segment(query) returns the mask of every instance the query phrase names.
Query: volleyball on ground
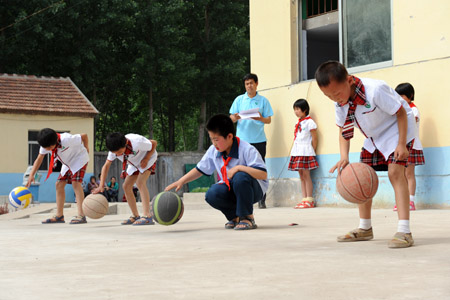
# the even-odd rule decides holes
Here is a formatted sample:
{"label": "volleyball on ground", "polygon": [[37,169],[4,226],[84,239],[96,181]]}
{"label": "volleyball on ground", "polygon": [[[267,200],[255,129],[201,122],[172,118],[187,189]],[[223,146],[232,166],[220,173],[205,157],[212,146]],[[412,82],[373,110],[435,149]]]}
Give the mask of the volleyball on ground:
{"label": "volleyball on ground", "polygon": [[24,187],[15,187],[9,194],[9,201],[11,205],[15,208],[22,209],[26,208],[32,201],[32,194],[28,188]]}

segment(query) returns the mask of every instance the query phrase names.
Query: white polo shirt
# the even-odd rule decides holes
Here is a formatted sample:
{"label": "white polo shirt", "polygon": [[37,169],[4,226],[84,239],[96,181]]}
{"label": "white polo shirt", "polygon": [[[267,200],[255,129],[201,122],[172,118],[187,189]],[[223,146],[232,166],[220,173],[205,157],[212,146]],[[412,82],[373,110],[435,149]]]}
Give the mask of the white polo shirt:
{"label": "white polo shirt", "polygon": [[413,113],[415,119],[415,123],[416,137],[415,139],[413,148],[417,150],[423,150],[423,147],[419,138],[419,133],[420,119],[420,115],[419,111],[415,105],[414,106],[410,107]]}
{"label": "white polo shirt", "polygon": [[[128,175],[131,175],[138,170],[141,173],[143,173],[155,163],[157,159],[157,154],[156,149],[150,158],[147,164],[143,169],[140,164],[147,152],[152,150],[152,143],[146,138],[140,135],[136,134],[128,134],[124,136],[130,141],[133,151],[129,156],[128,154],[127,164],[128,166],[126,171]],[[117,156],[117,155],[109,151],[107,158],[108,161],[114,161],[117,157],[122,163],[124,159],[124,155]]]}
{"label": "white polo shirt", "polygon": [[[240,138],[239,146],[235,137],[229,156],[232,157],[227,166],[227,171],[237,165],[241,165],[250,167],[267,172],[265,163],[256,148]],[[224,183],[223,178],[221,178],[221,169],[223,165],[223,154],[217,150],[212,144],[195,168],[206,176],[211,176],[214,172],[216,170],[220,178],[219,183]],[[258,182],[264,194],[267,190],[269,184],[268,180],[261,180],[257,179]]]}
{"label": "white polo shirt", "polygon": [[[82,141],[80,134],[72,135],[68,133],[60,133],[60,140],[61,148],[57,148],[56,156],[56,160],[58,160],[62,163],[62,167],[60,173],[63,177],[67,172],[69,170],[74,174],[80,170],[84,165],[88,163],[89,159],[89,155]],[[45,150],[43,147],[40,147],[39,153],[44,155],[53,153],[51,151]]]}
{"label": "white polo shirt", "polygon": [[[361,105],[356,105],[355,116],[355,127],[359,128],[367,138],[364,142],[364,148],[372,154],[377,148],[387,160],[394,151],[398,144],[399,134],[396,114],[402,105],[407,114],[408,125],[407,134],[407,144],[415,137],[415,120],[411,109],[406,101],[391,88],[384,81],[366,78],[360,78],[365,88],[366,100],[368,102],[365,106]],[[336,116],[336,124],[340,127],[344,126],[349,107],[348,103],[341,107],[335,104]]]}
{"label": "white polo shirt", "polygon": [[290,155],[293,156],[316,156],[314,149],[312,146],[312,139],[311,130],[316,130],[317,126],[315,122],[311,119],[301,120],[300,126],[302,131],[297,130],[296,139],[295,137],[294,143]]}

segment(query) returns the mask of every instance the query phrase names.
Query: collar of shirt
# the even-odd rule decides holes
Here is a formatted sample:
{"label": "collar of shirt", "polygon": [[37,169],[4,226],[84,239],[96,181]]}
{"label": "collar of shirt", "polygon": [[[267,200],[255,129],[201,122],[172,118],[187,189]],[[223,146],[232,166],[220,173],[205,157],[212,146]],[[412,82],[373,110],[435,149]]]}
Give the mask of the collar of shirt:
{"label": "collar of shirt", "polygon": [[238,159],[239,157],[239,144],[236,138],[237,137],[233,137],[233,142],[229,155],[226,155],[226,152],[218,152],[217,157],[223,156],[226,159],[228,156],[234,158]]}
{"label": "collar of shirt", "polygon": [[253,98],[250,98],[247,92],[243,95],[245,95],[244,99],[255,100],[259,95],[257,91],[255,95]]}

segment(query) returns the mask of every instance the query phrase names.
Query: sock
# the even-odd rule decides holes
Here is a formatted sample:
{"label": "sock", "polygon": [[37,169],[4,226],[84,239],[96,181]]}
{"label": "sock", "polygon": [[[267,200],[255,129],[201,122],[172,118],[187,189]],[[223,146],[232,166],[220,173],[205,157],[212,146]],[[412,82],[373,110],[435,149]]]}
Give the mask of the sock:
{"label": "sock", "polygon": [[410,221],[408,220],[399,220],[398,223],[398,227],[397,232],[410,233],[411,233],[410,228]]}
{"label": "sock", "polygon": [[410,201],[414,202],[415,200],[415,195],[410,195],[409,198],[410,196]]}
{"label": "sock", "polygon": [[359,229],[360,228],[366,230],[370,229],[372,227],[371,224],[371,219],[360,219]]}

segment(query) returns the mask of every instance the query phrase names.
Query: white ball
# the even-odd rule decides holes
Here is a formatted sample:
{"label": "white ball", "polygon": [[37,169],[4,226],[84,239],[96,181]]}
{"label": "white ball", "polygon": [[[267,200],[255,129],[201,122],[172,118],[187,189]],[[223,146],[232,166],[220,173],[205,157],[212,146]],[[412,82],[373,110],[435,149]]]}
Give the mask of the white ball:
{"label": "white ball", "polygon": [[9,201],[11,205],[15,208],[23,209],[27,207],[32,201],[32,194],[29,189],[28,189],[24,187],[16,187],[10,192],[9,197]]}

